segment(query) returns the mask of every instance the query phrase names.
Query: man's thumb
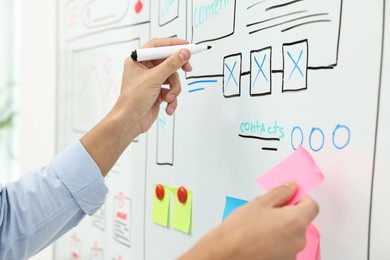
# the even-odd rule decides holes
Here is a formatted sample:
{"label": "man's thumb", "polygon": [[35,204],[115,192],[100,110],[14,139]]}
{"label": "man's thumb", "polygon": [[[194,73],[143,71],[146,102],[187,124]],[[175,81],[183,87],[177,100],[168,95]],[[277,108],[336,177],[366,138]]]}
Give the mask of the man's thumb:
{"label": "man's thumb", "polygon": [[183,49],[178,52],[174,54],[169,57],[164,61],[153,69],[154,70],[156,74],[156,78],[162,83],[171,75],[174,73],[184,65],[190,59],[191,55],[190,51],[186,49]]}
{"label": "man's thumb", "polygon": [[264,197],[268,204],[269,204],[273,207],[279,207],[284,205],[290,201],[295,194],[297,190],[297,187],[294,181],[287,181],[282,185],[278,187],[275,188],[265,195]]}

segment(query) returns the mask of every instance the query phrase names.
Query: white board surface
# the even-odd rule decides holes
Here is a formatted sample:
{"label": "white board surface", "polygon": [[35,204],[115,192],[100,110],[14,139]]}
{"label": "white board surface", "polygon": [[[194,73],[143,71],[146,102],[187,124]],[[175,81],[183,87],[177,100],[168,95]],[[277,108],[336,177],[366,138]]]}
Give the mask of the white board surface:
{"label": "white board surface", "polygon": [[[325,176],[323,184],[310,195],[319,203],[321,210],[315,221],[321,235],[321,259],[389,259],[384,240],[390,235],[389,212],[387,205],[390,163],[386,156],[390,140],[388,136],[389,128],[390,81],[386,73],[390,58],[385,42],[389,42],[390,14],[383,1],[343,0],[320,1],[242,0],[158,0],[127,0],[115,1],[59,0],[59,73],[58,146],[60,150],[91,128],[111,107],[119,93],[123,61],[132,51],[154,37],[177,37],[213,46],[211,50],[198,54],[191,59],[194,70],[190,73],[181,73],[182,87],[178,109],[172,118],[162,112],[151,130],[137,139],[125,152],[106,179],[110,191],[106,204],[95,216],[86,218],[81,224],[56,243],[55,259],[173,259],[187,250],[210,229],[221,223],[226,196],[249,200],[265,192],[254,180],[290,154],[301,144],[312,154]],[[193,194],[191,234],[185,234],[170,227],[166,228],[152,223],[152,200],[156,183],[173,187],[186,186]]]}

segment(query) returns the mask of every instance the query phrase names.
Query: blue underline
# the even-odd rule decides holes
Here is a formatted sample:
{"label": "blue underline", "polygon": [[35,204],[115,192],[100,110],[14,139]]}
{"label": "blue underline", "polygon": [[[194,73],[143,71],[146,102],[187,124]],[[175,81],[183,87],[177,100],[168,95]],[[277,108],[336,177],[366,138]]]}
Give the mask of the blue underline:
{"label": "blue underline", "polygon": [[188,86],[194,85],[194,84],[209,83],[216,83],[219,81],[215,80],[197,80],[199,81],[195,81],[188,83]]}
{"label": "blue underline", "polygon": [[188,90],[189,93],[200,91],[202,91],[206,89],[204,88],[198,88],[196,89]]}

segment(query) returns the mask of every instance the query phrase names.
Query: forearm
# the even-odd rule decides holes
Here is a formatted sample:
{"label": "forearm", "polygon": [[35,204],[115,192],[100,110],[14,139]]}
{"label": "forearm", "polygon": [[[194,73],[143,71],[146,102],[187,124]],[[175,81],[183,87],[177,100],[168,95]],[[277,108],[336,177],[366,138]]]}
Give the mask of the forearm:
{"label": "forearm", "polygon": [[136,127],[136,118],[130,115],[130,117],[121,107],[121,103],[118,102],[111,112],[91,130],[83,136],[80,140],[83,145],[98,166],[103,176],[107,174],[119,158],[123,152],[134,139],[138,136],[139,132]]}
{"label": "forearm", "polygon": [[219,226],[208,233],[201,239],[188,251],[184,255],[179,258],[179,260],[190,260],[194,259],[211,260],[234,259],[233,254],[233,250],[234,246],[229,238],[233,234],[228,234],[223,227]]}

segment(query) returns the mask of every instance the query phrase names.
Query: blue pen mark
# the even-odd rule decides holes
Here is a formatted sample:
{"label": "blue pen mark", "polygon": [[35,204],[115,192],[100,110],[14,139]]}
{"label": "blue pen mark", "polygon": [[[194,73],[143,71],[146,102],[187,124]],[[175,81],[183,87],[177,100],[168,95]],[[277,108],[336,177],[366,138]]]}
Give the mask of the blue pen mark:
{"label": "blue pen mark", "polygon": [[205,90],[205,88],[195,88],[197,89],[192,89],[188,91],[189,93],[201,91]]}
{"label": "blue pen mark", "polygon": [[300,61],[302,57],[303,51],[302,49],[301,51],[297,61],[295,61],[293,57],[291,55],[289,51],[287,53],[291,60],[294,64],[294,67],[290,74],[289,78],[287,79],[290,80],[292,76],[296,69],[298,70],[302,77],[304,77],[304,75],[298,64],[299,64]]}
{"label": "blue pen mark", "polygon": [[235,83],[236,87],[240,87],[239,86],[235,78],[234,74],[234,70],[237,64],[237,60],[233,65],[232,69],[230,69],[230,68],[225,62],[225,65],[229,72],[229,76],[227,82],[225,86],[225,92],[227,88],[227,87],[229,84],[231,78],[233,78],[233,79]]}
{"label": "blue pen mark", "polygon": [[[345,148],[350,142],[351,134],[350,130],[347,126],[338,124],[340,125],[337,125],[333,132],[332,137],[332,141],[334,146],[339,150],[341,150]],[[340,145],[336,144],[335,138],[336,132],[337,132],[341,129],[343,129],[347,132],[348,136],[348,137],[344,145]]]}
{"label": "blue pen mark", "polygon": [[208,83],[216,83],[219,81],[215,80],[197,80],[199,81],[195,81],[188,83],[188,86],[195,85],[195,84]]}
{"label": "blue pen mark", "polygon": [[[207,84],[214,83],[212,84],[218,83],[218,80],[199,80],[191,82],[190,82],[186,85],[191,86],[201,84]],[[202,91],[206,89],[204,87],[201,87],[197,88],[188,90],[188,94],[189,93],[197,92]]]}
{"label": "blue pen mark", "polygon": [[[320,128],[313,127],[311,133],[310,132],[309,143],[310,147],[314,152],[318,152],[319,151],[323,148],[325,140],[325,136],[323,132]],[[319,132],[320,133],[322,137],[322,141],[321,145],[317,148],[314,148],[312,144],[312,137],[315,132]]]}
{"label": "blue pen mark", "polygon": [[268,79],[263,70],[263,66],[265,62],[267,55],[266,53],[263,57],[263,59],[261,65],[259,63],[255,56],[254,59],[259,69],[259,71],[258,71],[253,83],[253,87],[254,86],[257,80],[260,73],[262,73],[263,76],[267,82],[269,82]]}
{"label": "blue pen mark", "polygon": [[[304,139],[304,135],[302,130],[299,126],[295,126],[292,130],[291,137],[291,145],[294,151],[295,150],[296,150],[298,146],[303,144]],[[294,133],[297,131],[299,131],[300,132],[301,140],[299,145],[297,146],[294,145],[294,140],[293,142],[294,137]]]}

